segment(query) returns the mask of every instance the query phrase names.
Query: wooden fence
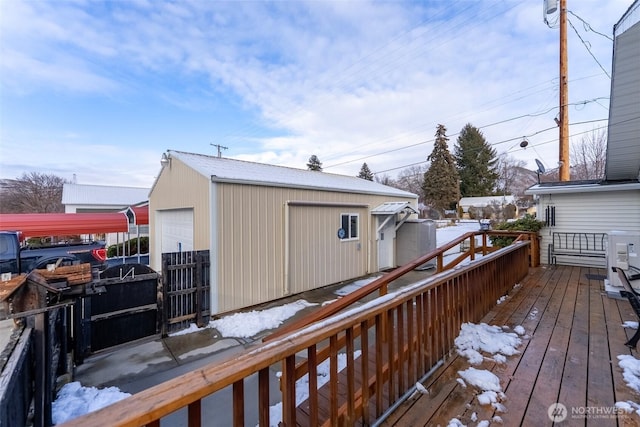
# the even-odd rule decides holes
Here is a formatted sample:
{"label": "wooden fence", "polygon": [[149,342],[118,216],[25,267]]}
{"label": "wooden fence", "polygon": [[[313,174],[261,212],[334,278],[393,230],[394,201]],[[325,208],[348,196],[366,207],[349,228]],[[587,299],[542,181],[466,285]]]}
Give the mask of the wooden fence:
{"label": "wooden fence", "polygon": [[189,327],[189,323],[196,323],[200,328],[208,323],[210,314],[210,263],[208,250],[170,253],[162,253],[163,309],[162,336]]}
{"label": "wooden fence", "polygon": [[[187,408],[188,426],[202,426],[202,399],[231,385],[233,398],[233,425],[270,425],[270,367],[278,364],[282,372],[279,389],[284,425],[341,425],[368,424],[380,418],[411,390],[415,383],[429,373],[451,350],[463,322],[477,322],[510,290],[529,272],[529,242],[517,242],[508,247],[491,253],[474,262],[442,273],[393,293],[382,296],[371,302],[351,309],[287,335],[262,344],[248,352],[198,369],[146,390],[101,410],[70,421],[64,426],[106,425],[119,426],[159,426],[161,418],[182,408]],[[296,380],[309,373],[308,401],[296,403]],[[245,380],[254,374],[258,376],[257,399],[245,399]],[[318,389],[316,379],[318,365],[326,359],[330,365],[328,382]],[[257,409],[257,419],[245,419],[246,408],[252,405]],[[346,354],[346,368],[338,372],[338,356],[341,352]],[[306,361],[295,363],[300,355],[306,355]]]}

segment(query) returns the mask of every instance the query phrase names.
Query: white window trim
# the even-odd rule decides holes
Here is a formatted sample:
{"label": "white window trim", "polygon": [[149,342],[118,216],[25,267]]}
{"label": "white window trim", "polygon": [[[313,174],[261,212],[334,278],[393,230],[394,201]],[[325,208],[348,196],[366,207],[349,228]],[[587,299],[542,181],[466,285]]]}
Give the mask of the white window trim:
{"label": "white window trim", "polygon": [[[340,214],[340,226],[342,229],[342,220],[344,216],[348,216],[349,229],[345,230],[345,231],[349,237],[346,237],[340,240],[341,242],[360,241],[360,213],[349,213],[345,212]],[[350,230],[351,222],[351,217],[356,217],[357,224],[356,225],[356,237],[351,237],[351,228]]]}

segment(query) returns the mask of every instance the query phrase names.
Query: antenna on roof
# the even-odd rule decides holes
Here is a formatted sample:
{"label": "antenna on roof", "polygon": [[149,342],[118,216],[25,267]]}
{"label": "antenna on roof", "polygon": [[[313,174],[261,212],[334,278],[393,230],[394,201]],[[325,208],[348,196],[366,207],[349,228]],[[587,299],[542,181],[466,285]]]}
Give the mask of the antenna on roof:
{"label": "antenna on roof", "polygon": [[217,157],[220,158],[221,156],[221,150],[227,150],[228,148],[228,147],[220,145],[221,144],[215,144],[211,143],[209,144],[217,148]]}

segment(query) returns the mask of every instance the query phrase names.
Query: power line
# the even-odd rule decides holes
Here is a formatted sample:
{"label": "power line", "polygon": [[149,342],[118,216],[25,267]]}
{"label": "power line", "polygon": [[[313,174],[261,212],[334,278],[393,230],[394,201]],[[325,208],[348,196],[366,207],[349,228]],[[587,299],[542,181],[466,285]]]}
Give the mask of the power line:
{"label": "power line", "polygon": [[567,20],[574,31],[591,56],[603,71],[608,78],[611,79],[611,77],[604,67],[602,65],[595,56],[591,50],[590,47],[587,42],[585,42],[569,18]]}
{"label": "power line", "polygon": [[[324,169],[340,166],[351,163],[385,154],[400,151],[433,142],[436,140],[434,139],[431,139],[419,142],[405,146],[384,151],[345,161],[327,166]],[[556,106],[542,112],[526,114],[507,119],[481,126],[477,127],[479,130],[527,117],[534,117],[546,114],[551,111],[560,107]],[[599,97],[590,100],[586,100],[569,104],[573,106],[578,105],[586,105],[587,103],[594,102],[601,99],[609,99],[605,97]],[[491,145],[496,145],[515,140],[522,137],[519,137],[496,143]],[[459,131],[455,133],[447,136],[450,138],[459,135]],[[543,130],[545,131],[556,128],[556,126]],[[539,132],[527,136],[533,136],[539,133]]]}
{"label": "power line", "polygon": [[[520,136],[497,142],[488,144],[493,147],[495,146],[525,138],[525,139],[557,128],[557,126],[553,126],[545,129],[540,130],[528,135]],[[384,173],[417,165],[427,163],[426,159],[425,161],[404,165],[380,171],[372,172],[375,174]],[[571,126],[583,124],[593,123],[608,120],[605,118],[601,119],[597,119],[579,122],[571,123]],[[570,135],[572,137],[595,130],[605,128],[607,127],[607,125],[599,127]],[[552,140],[547,141],[540,143],[532,144],[531,147],[542,145],[553,142],[557,142],[557,138]],[[634,120],[633,118],[628,120]],[[628,121],[626,120],[620,123]],[[507,152],[511,150],[510,148]]]}
{"label": "power line", "polygon": [[567,12],[574,16],[578,19],[583,22],[583,27],[584,27],[586,31],[591,31],[608,39],[613,42],[613,38],[603,33],[597,31],[592,28],[591,25],[582,18],[570,10],[567,10]]}

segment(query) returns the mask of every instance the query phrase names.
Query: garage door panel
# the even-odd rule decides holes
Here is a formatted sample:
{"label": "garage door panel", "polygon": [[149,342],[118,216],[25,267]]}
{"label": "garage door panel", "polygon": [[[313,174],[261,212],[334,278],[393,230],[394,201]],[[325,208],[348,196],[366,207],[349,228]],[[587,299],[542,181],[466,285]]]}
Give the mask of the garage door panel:
{"label": "garage door panel", "polygon": [[184,251],[192,251],[194,246],[193,243],[194,229],[193,209],[179,209],[175,210],[159,211],[159,220],[161,240],[161,253],[166,253]]}

